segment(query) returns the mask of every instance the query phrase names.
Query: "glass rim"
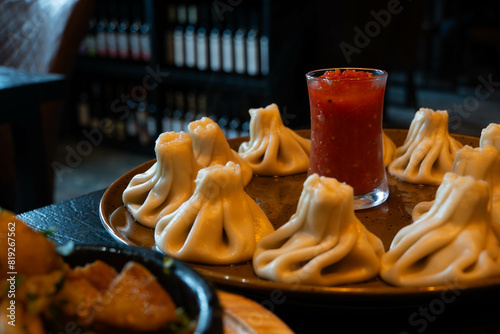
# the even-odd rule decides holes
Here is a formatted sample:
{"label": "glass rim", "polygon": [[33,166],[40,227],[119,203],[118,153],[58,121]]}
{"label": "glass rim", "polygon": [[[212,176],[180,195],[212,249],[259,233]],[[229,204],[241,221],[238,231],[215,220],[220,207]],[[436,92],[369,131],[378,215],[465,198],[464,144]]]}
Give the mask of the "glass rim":
{"label": "glass rim", "polygon": [[[306,73],[306,78],[309,80],[320,81],[327,80],[331,82],[350,81],[356,81],[371,80],[383,78],[388,76],[388,73],[384,70],[372,68],[350,67],[338,67],[334,68],[328,68],[313,70]],[[349,78],[333,79],[323,78],[319,78],[319,76],[313,76],[313,74],[320,72],[324,73],[327,71],[332,71],[335,70],[345,70],[368,71],[374,74],[372,77],[365,77]],[[376,74],[372,72],[378,72]]]}

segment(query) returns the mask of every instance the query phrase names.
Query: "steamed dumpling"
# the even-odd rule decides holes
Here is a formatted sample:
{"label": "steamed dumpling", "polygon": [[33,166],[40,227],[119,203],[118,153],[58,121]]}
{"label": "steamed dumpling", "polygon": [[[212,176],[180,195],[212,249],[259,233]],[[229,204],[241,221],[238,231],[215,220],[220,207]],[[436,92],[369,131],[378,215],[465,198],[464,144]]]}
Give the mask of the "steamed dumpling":
{"label": "steamed dumpling", "polygon": [[424,286],[443,285],[449,282],[460,283],[500,275],[500,240],[493,230],[491,216],[488,207],[490,192],[488,184],[484,181],[477,180],[470,176],[463,176],[453,173],[447,173],[437,191],[436,199],[429,211],[419,217],[416,221],[400,230],[394,238],[389,251],[382,256],[382,261],[380,275],[382,279],[391,284],[398,286]]}
{"label": "steamed dumpling", "polygon": [[265,214],[252,198],[244,192],[240,166],[230,161],[224,166],[216,165],[201,169],[196,180],[196,188],[192,196],[175,211],[161,219],[158,223],[155,230],[155,242],[158,249],[168,255],[187,261],[215,265],[232,264],[251,260],[257,242],[264,236],[275,230]]}
{"label": "steamed dumpling", "polygon": [[422,108],[416,114],[410,126],[408,134],[403,145],[397,148],[394,154],[394,159],[389,165],[388,170],[390,174],[400,179],[409,183],[431,185],[440,185],[444,174],[451,171],[454,158],[456,153],[463,145],[455,139],[451,137],[448,131],[448,113],[444,110],[433,111],[432,109]]}
{"label": "steamed dumpling", "polygon": [[222,131],[217,123],[207,117],[204,117],[200,120],[194,121],[190,123],[188,128],[193,140],[193,147],[195,156],[199,163],[206,167],[219,164],[224,165],[229,161],[233,161],[240,165],[242,171],[244,183],[245,186],[251,181],[253,174],[251,167],[243,161],[237,152],[231,149]]}
{"label": "steamed dumpling", "polygon": [[[500,229],[500,153],[495,147],[488,145],[481,147],[473,148],[466,145],[457,152],[452,169],[453,173],[464,176],[471,176],[477,180],[482,180],[487,182],[490,187],[491,204],[490,205],[495,229]],[[415,220],[421,215],[428,211],[435,201],[423,202],[416,205],[412,213],[413,220]]]}
{"label": "steamed dumpling", "polygon": [[353,205],[353,191],[352,187],[333,178],[321,177],[317,174],[313,174],[306,179],[296,212],[287,223],[272,233],[262,238],[258,244],[253,259],[253,268],[258,276],[274,281],[328,286],[365,281],[377,277],[380,265],[380,257],[384,252],[383,244],[380,239],[367,230],[354,214]]}
{"label": "steamed dumpling", "polygon": [[392,162],[394,157],[394,153],[396,149],[396,146],[393,140],[383,132],[383,148],[384,160],[384,164],[386,167]]}
{"label": "steamed dumpling", "polygon": [[500,151],[500,124],[490,123],[488,126],[481,131],[480,143],[480,147],[483,147],[488,145],[491,146],[495,147],[496,149]]}
{"label": "steamed dumpling", "polygon": [[[491,207],[492,214],[492,218],[497,227],[500,229],[500,124],[491,123],[487,127],[482,130],[480,140],[480,147],[484,149],[491,148],[495,148],[499,153],[496,159],[496,164],[492,168],[491,176],[489,182],[491,187],[492,195],[492,209]],[[499,233],[500,236],[500,230]]]}
{"label": "steamed dumpling", "polygon": [[251,109],[249,111],[251,117],[250,126],[250,140],[241,144],[239,148],[239,153],[243,160],[247,162],[251,167],[255,174],[271,176],[282,176],[296,174],[306,172],[309,166],[310,148],[310,140],[303,138],[287,127],[283,124],[278,108],[276,104],[271,104],[265,108]]}
{"label": "steamed dumpling", "polygon": [[184,202],[189,199],[195,188],[195,180],[198,172],[201,167],[194,156],[191,136],[184,132],[164,132],[156,139],[155,150],[157,161],[146,172],[134,176],[123,193],[122,198],[123,202],[136,221],[147,227],[154,228],[161,217],[174,211]]}

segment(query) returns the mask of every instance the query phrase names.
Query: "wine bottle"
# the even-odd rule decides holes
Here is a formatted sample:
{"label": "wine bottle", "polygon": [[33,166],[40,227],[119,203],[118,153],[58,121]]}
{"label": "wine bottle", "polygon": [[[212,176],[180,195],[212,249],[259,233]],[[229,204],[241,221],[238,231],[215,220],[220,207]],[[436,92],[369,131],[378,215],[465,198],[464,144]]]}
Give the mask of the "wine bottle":
{"label": "wine bottle", "polygon": [[223,31],[222,36],[222,68],[225,73],[230,73],[234,71],[234,57],[233,30],[232,17],[231,13],[227,13],[227,17],[226,19],[227,23]]}
{"label": "wine bottle", "polygon": [[184,26],[186,23],[186,8],[184,4],[180,3],[177,6],[177,25],[174,30],[173,36],[174,56],[174,62],[175,66],[179,67],[183,67],[185,64],[184,36]]}
{"label": "wine bottle", "polygon": [[140,41],[139,36],[141,25],[141,18],[142,8],[139,3],[135,2],[133,3],[132,12],[133,18],[129,28],[129,41],[130,53],[132,60],[139,61],[141,57],[140,46]]}
{"label": "wine bottle", "polygon": [[207,110],[208,112],[207,98],[206,94],[202,93],[199,93],[196,97],[197,102],[197,106],[198,112],[196,116],[196,119],[199,120],[203,118],[204,117],[208,117]]}
{"label": "wine bottle", "polygon": [[268,36],[264,35],[263,34],[260,38],[260,69],[261,73],[264,77],[268,75],[270,70],[269,57],[269,40]]}
{"label": "wine bottle", "polygon": [[137,103],[132,99],[128,99],[127,102],[128,113],[126,120],[126,133],[128,138],[136,138],[138,131],[138,129],[135,112],[136,114],[136,107]]}
{"label": "wine bottle", "polygon": [[235,138],[240,136],[240,129],[239,131],[240,123],[241,123],[239,118],[237,117],[233,118],[232,118],[228,125],[227,138]]}
{"label": "wine bottle", "polygon": [[112,59],[116,58],[118,53],[117,44],[117,29],[118,25],[117,12],[117,4],[113,1],[108,2],[108,17],[109,19],[107,23],[105,37],[106,35],[106,42],[107,56]]}
{"label": "wine bottle", "polygon": [[246,74],[246,28],[244,18],[245,11],[239,11],[238,29],[236,31],[234,35],[234,69],[236,73],[241,74]]}
{"label": "wine bottle", "polygon": [[148,143],[149,135],[148,137],[147,124],[147,106],[145,102],[141,102],[137,103],[136,111],[137,129],[138,130],[137,134],[140,144],[145,145]]}
{"label": "wine bottle", "polygon": [[77,105],[78,125],[82,128],[88,128],[90,123],[90,115],[89,96],[87,92],[86,91],[82,91],[81,93],[80,91],[79,99]]}
{"label": "wine bottle", "polygon": [[199,22],[198,27],[196,34],[196,66],[198,70],[203,71],[207,70],[209,65],[208,52],[209,47],[208,46],[208,9],[205,3],[200,6]]}
{"label": "wine bottle", "polygon": [[96,26],[97,22],[95,17],[91,17],[89,20],[88,25],[87,32],[83,40],[79,49],[79,54],[85,56],[91,57],[95,57],[97,55],[96,34]]}
{"label": "wine bottle", "polygon": [[102,94],[102,90],[101,83],[96,80],[91,82],[90,87],[90,100],[91,106],[90,110],[91,110],[90,122],[89,124],[91,129],[98,130],[99,126],[102,117],[103,105]]}
{"label": "wine bottle", "polygon": [[209,43],[210,57],[209,55],[210,65],[210,70],[216,72],[221,70],[222,57],[221,56],[221,33],[219,27],[213,27],[210,32]]}
{"label": "wine bottle", "polygon": [[120,3],[120,20],[117,29],[117,44],[118,54],[120,58],[125,60],[130,58],[129,41],[128,35],[129,31],[129,10],[128,3]]}
{"label": "wine bottle", "polygon": [[140,42],[140,47],[141,59],[145,62],[149,62],[151,58],[151,42],[150,29],[150,25],[148,22],[144,22],[141,26],[139,38]]}
{"label": "wine bottle", "polygon": [[188,24],[185,30],[185,63],[186,67],[190,68],[194,68],[196,65],[196,26],[198,18],[197,15],[197,9],[196,5],[188,5]]}
{"label": "wine bottle", "polygon": [[158,136],[159,135],[158,130],[157,121],[158,123],[157,114],[157,109],[155,104],[150,104],[148,105],[147,112],[147,123],[146,121],[147,126],[148,142],[149,143],[155,140]]}
{"label": "wine bottle", "polygon": [[172,126],[172,131],[177,132],[183,131],[184,129],[184,123],[183,116],[185,111],[184,94],[182,91],[176,91],[175,94],[175,108],[173,113],[173,117],[171,122]]}
{"label": "wine bottle", "polygon": [[98,12],[98,20],[96,26],[96,43],[97,53],[99,57],[103,58],[107,56],[106,39],[106,28],[107,26],[106,11],[103,3],[99,3],[97,10]]}
{"label": "wine bottle", "polygon": [[162,132],[173,131],[173,126],[172,122],[173,115],[173,111],[175,107],[175,100],[173,91],[169,90],[168,89],[165,93],[165,107],[163,111],[162,120]]}
{"label": "wine bottle", "polygon": [[195,92],[191,91],[187,94],[186,98],[187,102],[187,107],[186,111],[184,115],[184,129],[183,131],[187,132],[189,131],[188,127],[189,127],[190,122],[194,121],[196,117],[196,96]]}
{"label": "wine bottle", "polygon": [[164,42],[165,44],[165,60],[166,64],[170,66],[174,65],[174,33],[175,25],[177,18],[175,5],[172,3],[167,4],[167,14],[166,12],[167,20],[167,25],[164,36],[165,38]]}
{"label": "wine bottle", "polygon": [[247,70],[247,74],[251,76],[257,76],[260,72],[260,64],[259,35],[259,18],[257,8],[252,7],[250,13],[250,17],[251,25],[246,37],[246,48]]}
{"label": "wine bottle", "polygon": [[[127,136],[126,131],[126,121],[127,111],[123,112],[122,110],[112,110],[114,109],[110,110],[114,113],[115,113],[116,121],[116,136],[115,136],[118,141],[125,141]],[[115,92],[115,97],[120,97],[124,95],[125,93],[125,89],[123,83],[118,82],[115,86],[116,91]]]}

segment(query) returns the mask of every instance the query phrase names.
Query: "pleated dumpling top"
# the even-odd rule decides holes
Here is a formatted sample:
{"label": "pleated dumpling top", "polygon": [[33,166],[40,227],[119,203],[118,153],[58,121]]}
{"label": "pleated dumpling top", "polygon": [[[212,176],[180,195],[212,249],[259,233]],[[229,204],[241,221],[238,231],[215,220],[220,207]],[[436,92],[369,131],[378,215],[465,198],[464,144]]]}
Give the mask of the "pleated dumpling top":
{"label": "pleated dumpling top", "polygon": [[491,177],[489,181],[491,188],[492,193],[491,204],[492,218],[496,226],[500,229],[500,160],[500,124],[490,123],[487,127],[482,130],[480,140],[480,145],[481,149],[494,148],[497,150],[499,155],[496,159],[496,163],[494,163],[492,168]]}
{"label": "pleated dumpling top", "polygon": [[191,136],[184,132],[165,132],[158,137],[155,144],[155,150],[157,161],[145,172],[134,176],[124,191],[122,197],[123,202],[136,221],[147,227],[154,228],[160,218],[174,211],[184,202],[189,199],[195,188],[195,180],[198,172],[201,167],[194,156]]}
{"label": "pleated dumpling top", "polygon": [[295,213],[288,222],[274,232],[262,238],[258,244],[253,259],[253,268],[258,276],[274,281],[289,283],[328,286],[359,282],[371,279],[378,275],[380,264],[380,258],[384,251],[383,245],[380,239],[366,229],[354,214],[353,205],[353,188],[332,178],[320,177],[316,174],[312,174],[306,181]]}
{"label": "pleated dumpling top", "polygon": [[263,211],[251,197],[245,193],[243,186],[243,180],[240,166],[231,161],[224,165],[215,165],[201,169],[196,180],[196,188],[192,196],[175,211],[161,219],[158,223],[155,230],[155,242],[158,249],[168,255],[187,261],[215,265],[222,265],[233,264],[250,260],[255,250],[256,243],[264,236],[275,230]]}
{"label": "pleated dumpling top", "polygon": [[471,176],[463,176],[453,173],[447,173],[437,191],[435,201],[428,211],[420,216],[410,225],[403,228],[398,232],[393,240],[389,251],[383,255],[380,275],[382,279],[391,284],[398,286],[430,286],[463,283],[500,275],[500,241],[498,236],[494,231],[489,207],[490,191],[487,182],[475,179]]}
{"label": "pleated dumpling top", "polygon": [[223,132],[217,123],[207,117],[204,117],[200,120],[194,121],[189,124],[188,129],[193,139],[193,148],[195,156],[199,163],[205,167],[211,166],[219,164],[224,166],[227,162],[232,161],[240,165],[245,186],[251,181],[253,174],[251,167],[245,162],[241,158],[237,152],[231,149],[225,137]]}
{"label": "pleated dumpling top", "polygon": [[451,171],[454,158],[456,153],[463,145],[450,135],[448,129],[448,113],[444,110],[439,110],[435,111],[431,109],[421,108],[415,115],[410,126],[407,136],[403,145],[395,150],[393,161],[388,165],[388,170],[390,174],[408,183],[430,185],[439,185],[443,178],[444,174]]}
{"label": "pleated dumpling top", "polygon": [[[500,229],[500,150],[500,126],[496,132],[495,127],[490,124],[487,128],[483,129],[480,141],[480,147],[472,147],[467,145],[457,151],[452,168],[452,172],[463,176],[471,176],[478,180],[486,181],[490,187],[490,205],[494,227]],[[427,212],[434,202],[422,202],[416,205],[411,216],[415,220],[423,213]],[[499,145],[499,149],[492,145],[496,143]]]}
{"label": "pleated dumpling top", "polygon": [[265,108],[251,109],[249,111],[251,117],[250,126],[250,136],[249,141],[241,144],[238,151],[243,160],[250,165],[255,174],[271,176],[284,176],[306,172],[309,166],[310,148],[310,140],[302,137],[283,124],[277,104],[271,104]]}
{"label": "pleated dumpling top", "polygon": [[492,146],[496,148],[496,149],[500,151],[500,124],[490,123],[486,128],[482,129],[481,133],[480,142],[480,147],[488,146]]}

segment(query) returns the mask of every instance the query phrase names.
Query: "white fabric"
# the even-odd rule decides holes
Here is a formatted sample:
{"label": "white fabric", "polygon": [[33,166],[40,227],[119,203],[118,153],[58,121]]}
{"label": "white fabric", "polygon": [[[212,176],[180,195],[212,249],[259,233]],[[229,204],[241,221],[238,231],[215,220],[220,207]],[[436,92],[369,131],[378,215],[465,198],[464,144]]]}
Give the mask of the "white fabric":
{"label": "white fabric", "polygon": [[388,167],[389,174],[409,183],[429,185],[440,185],[444,174],[451,171],[454,158],[456,153],[463,145],[455,139],[451,137],[448,131],[448,113],[444,110],[439,110],[435,111],[431,109],[421,108],[415,115],[410,126],[408,134],[403,145],[397,148],[394,154],[394,158]]}
{"label": "white fabric", "polygon": [[295,174],[306,172],[309,166],[310,148],[310,140],[300,136],[283,124],[278,108],[276,104],[271,104],[265,108],[251,109],[249,111],[251,117],[250,126],[250,140],[241,144],[238,151],[243,160],[247,162],[251,167],[255,174],[271,176],[282,176]]}
{"label": "white fabric", "polygon": [[134,176],[124,191],[122,196],[123,202],[136,221],[145,226],[154,228],[161,217],[174,211],[191,196],[195,188],[195,178],[201,166],[196,160],[193,151],[192,139],[190,135],[184,132],[165,132],[158,137],[155,145],[156,163],[145,172]]}
{"label": "white fabric", "polygon": [[324,286],[344,284],[365,281],[377,276],[380,264],[380,257],[384,251],[383,245],[380,239],[367,230],[354,214],[353,205],[353,188],[346,184],[340,183],[335,179],[320,176],[313,174],[306,179],[296,212],[289,221],[277,230],[260,240],[253,258],[253,268],[257,275],[270,280],[291,283],[320,285]]}
{"label": "white fabric", "polygon": [[242,175],[240,166],[231,161],[224,166],[216,165],[201,169],[196,180],[196,188],[192,196],[175,211],[161,219],[158,223],[155,230],[155,242],[158,249],[168,255],[187,261],[214,265],[233,264],[250,260],[254,252],[256,243],[265,235],[275,230],[265,214],[251,197],[244,192]]}
{"label": "white fabric", "polygon": [[237,152],[231,149],[225,137],[223,132],[217,123],[207,117],[204,117],[200,120],[194,121],[189,124],[188,129],[193,141],[193,148],[195,156],[199,163],[205,167],[216,165],[225,165],[227,162],[232,161],[240,165],[242,172],[245,186],[251,181],[253,174],[251,167],[243,161]]}
{"label": "white fabric", "polygon": [[382,261],[380,275],[382,279],[391,284],[398,286],[430,286],[461,283],[493,276],[500,275],[500,241],[493,231],[491,216],[488,207],[490,195],[489,185],[484,181],[476,180],[471,176],[463,176],[453,173],[447,173],[437,191],[435,201],[428,211],[420,216],[411,224],[401,229],[394,238],[389,251],[382,256]]}

